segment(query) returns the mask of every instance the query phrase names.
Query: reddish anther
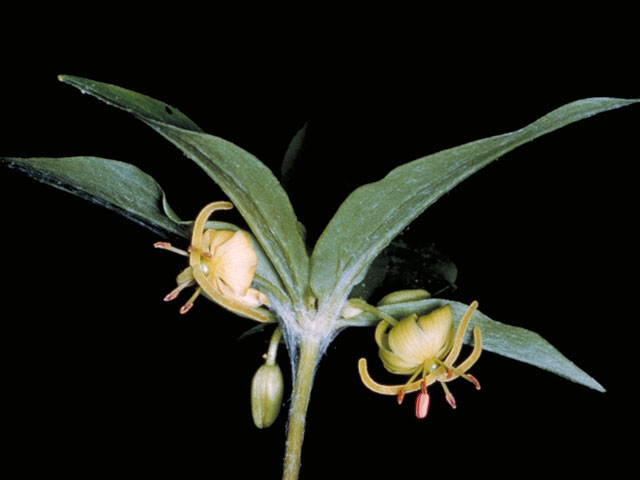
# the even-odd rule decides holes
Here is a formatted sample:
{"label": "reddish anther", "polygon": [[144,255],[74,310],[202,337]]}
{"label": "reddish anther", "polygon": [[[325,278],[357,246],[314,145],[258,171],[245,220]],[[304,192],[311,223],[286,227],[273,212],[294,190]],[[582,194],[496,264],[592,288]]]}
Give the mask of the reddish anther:
{"label": "reddish anther", "polygon": [[397,395],[397,402],[399,405],[402,404],[405,396],[405,390],[400,390]]}
{"label": "reddish anther", "polygon": [[182,306],[179,311],[180,314],[184,314],[188,312],[193,306],[194,305],[193,302],[189,302]]}
{"label": "reddish anther", "polygon": [[429,394],[425,392],[421,392],[417,395],[415,407],[415,416],[421,420],[427,416],[430,400]]}
{"label": "reddish anther", "polygon": [[481,388],[479,381],[473,376],[470,374],[466,374],[467,378],[473,383],[476,389],[476,390],[480,390]]}
{"label": "reddish anther", "polygon": [[165,296],[163,300],[166,302],[172,301],[173,300],[177,298],[179,292],[173,291],[171,292]]}
{"label": "reddish anther", "polygon": [[453,409],[456,409],[457,405],[454,397],[451,393],[447,393],[445,396],[445,398],[446,400]]}

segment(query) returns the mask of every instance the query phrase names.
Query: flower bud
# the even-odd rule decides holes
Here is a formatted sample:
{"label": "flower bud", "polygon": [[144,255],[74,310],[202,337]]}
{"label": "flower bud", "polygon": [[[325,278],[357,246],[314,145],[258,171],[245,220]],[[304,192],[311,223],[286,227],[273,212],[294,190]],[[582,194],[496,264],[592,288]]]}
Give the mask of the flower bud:
{"label": "flower bud", "polygon": [[362,309],[348,304],[342,309],[341,313],[341,317],[344,319],[350,319],[359,315],[365,311]]}
{"label": "flower bud", "polygon": [[273,365],[263,364],[257,371],[252,380],[251,393],[251,404],[254,423],[260,429],[269,427],[273,424],[277,417],[281,407],[284,385],[282,373],[277,363]]}
{"label": "flower bud", "polygon": [[378,306],[388,305],[393,304],[406,302],[423,300],[431,297],[429,292],[423,289],[412,289],[410,290],[400,290],[386,295],[378,302]]}

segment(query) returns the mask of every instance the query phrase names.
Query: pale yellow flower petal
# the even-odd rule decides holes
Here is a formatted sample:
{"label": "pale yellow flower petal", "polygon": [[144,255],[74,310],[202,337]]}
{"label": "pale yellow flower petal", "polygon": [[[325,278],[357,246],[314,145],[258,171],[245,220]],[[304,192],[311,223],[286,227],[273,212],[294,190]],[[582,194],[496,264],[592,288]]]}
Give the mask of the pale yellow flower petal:
{"label": "pale yellow flower petal", "polygon": [[255,271],[257,264],[257,256],[252,246],[251,241],[247,234],[241,231],[237,231],[226,241],[218,245],[215,250],[213,259],[211,262],[212,270],[211,274],[217,277],[228,286],[236,295],[243,296],[246,294],[253,280]]}
{"label": "pale yellow flower petal", "polygon": [[434,356],[441,346],[441,344],[434,347],[431,337],[426,336],[416,323],[415,316],[411,316],[402,320],[388,332],[388,344],[393,353],[401,357],[406,363],[421,364],[426,360]]}
{"label": "pale yellow flower petal", "polygon": [[208,251],[211,256],[215,256],[216,254],[217,247],[229,240],[236,232],[229,230],[218,230],[208,229],[203,234],[204,241],[203,243],[208,246]]}
{"label": "pale yellow flower petal", "polygon": [[406,375],[413,374],[416,370],[422,366],[422,362],[416,363],[407,362],[405,359],[395,354],[389,350],[387,350],[380,348],[378,354],[386,370],[393,374]]}
{"label": "pale yellow flower petal", "polygon": [[397,374],[412,374],[419,365],[419,364],[407,362],[391,350],[388,341],[388,336],[386,332],[391,325],[385,321],[381,321],[376,328],[375,333],[375,339],[379,349],[379,355],[386,369],[392,373]]}
{"label": "pale yellow flower petal", "polygon": [[[437,309],[426,315],[422,316],[417,320],[417,324],[424,334],[426,351],[431,352],[430,357],[440,358],[450,349],[453,338],[453,318],[451,309],[449,305]],[[430,358],[428,356],[423,358]]]}

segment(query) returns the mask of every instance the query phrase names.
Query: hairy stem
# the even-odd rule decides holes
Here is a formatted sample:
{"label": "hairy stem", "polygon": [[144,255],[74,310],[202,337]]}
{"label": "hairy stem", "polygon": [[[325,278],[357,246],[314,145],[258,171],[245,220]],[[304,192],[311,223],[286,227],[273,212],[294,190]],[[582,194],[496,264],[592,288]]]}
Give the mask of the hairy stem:
{"label": "hairy stem", "polygon": [[318,341],[303,340],[300,344],[299,356],[289,415],[288,432],[284,464],[283,480],[297,480],[301,461],[301,452],[305,427],[306,415],[316,367],[321,353]]}

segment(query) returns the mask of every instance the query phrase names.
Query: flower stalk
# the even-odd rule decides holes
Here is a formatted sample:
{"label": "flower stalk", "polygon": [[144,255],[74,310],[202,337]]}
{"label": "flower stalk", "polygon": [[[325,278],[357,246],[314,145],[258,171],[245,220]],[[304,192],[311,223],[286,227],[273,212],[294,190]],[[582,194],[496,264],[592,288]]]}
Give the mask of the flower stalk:
{"label": "flower stalk", "polygon": [[299,345],[299,354],[289,414],[288,427],[288,432],[284,462],[283,480],[297,480],[301,462],[301,453],[305,428],[307,411],[316,368],[321,354],[320,342],[315,339],[307,339],[303,338]]}

